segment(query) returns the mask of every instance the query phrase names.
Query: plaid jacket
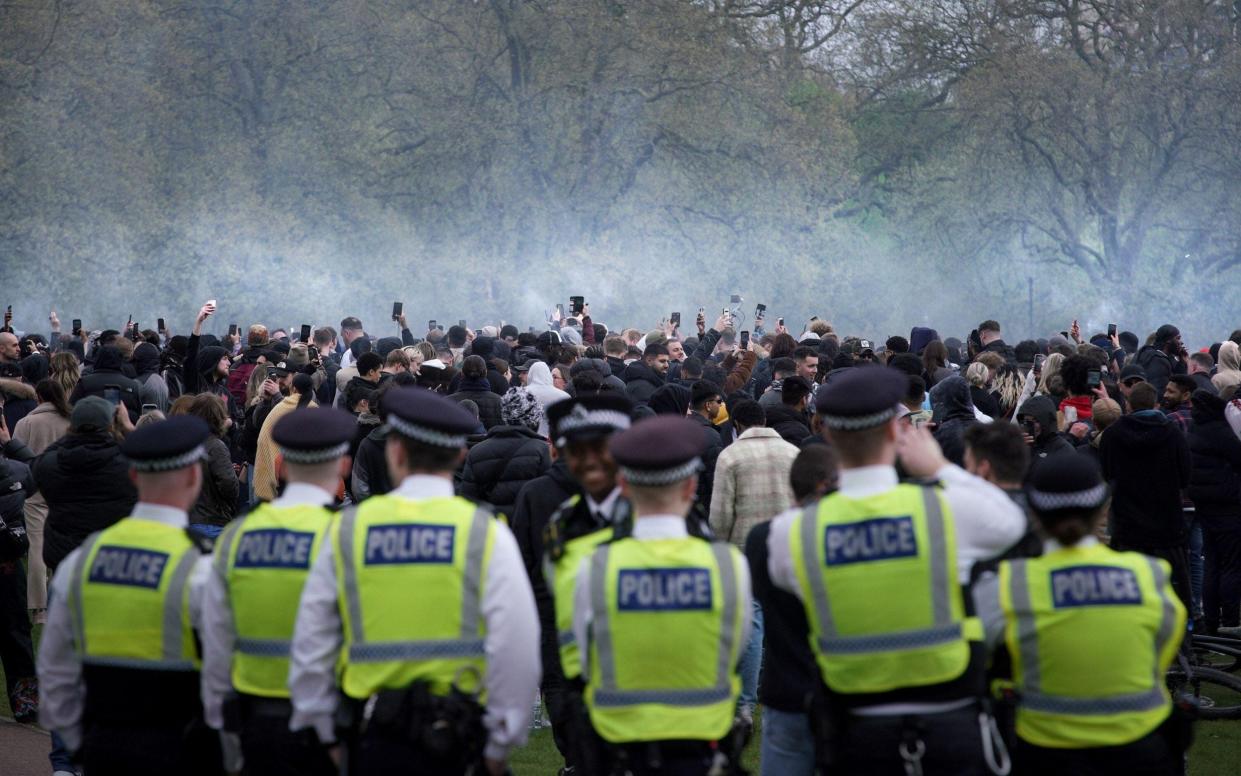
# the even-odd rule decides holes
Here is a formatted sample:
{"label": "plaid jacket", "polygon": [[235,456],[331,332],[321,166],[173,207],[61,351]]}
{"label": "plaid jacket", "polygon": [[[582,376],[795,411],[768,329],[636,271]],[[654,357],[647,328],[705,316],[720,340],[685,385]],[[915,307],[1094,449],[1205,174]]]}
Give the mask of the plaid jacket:
{"label": "plaid jacket", "polygon": [[709,518],[710,527],[718,539],[725,539],[742,548],[750,529],[793,506],[795,502],[790,481],[791,466],[799,451],[797,447],[783,440],[775,430],[762,427],[747,430],[722,452],[717,460]]}

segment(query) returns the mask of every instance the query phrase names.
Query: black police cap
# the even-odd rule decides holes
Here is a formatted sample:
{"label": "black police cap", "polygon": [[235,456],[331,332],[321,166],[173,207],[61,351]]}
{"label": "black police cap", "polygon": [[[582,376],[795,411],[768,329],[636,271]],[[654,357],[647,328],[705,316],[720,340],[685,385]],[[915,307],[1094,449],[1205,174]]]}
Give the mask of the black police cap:
{"label": "black police cap", "polygon": [[619,394],[602,393],[563,400],[552,404],[545,409],[551,437],[557,447],[562,447],[569,442],[609,436],[617,432],[630,428],[632,405],[628,398]]}
{"label": "black police cap", "polygon": [[475,417],[455,402],[425,389],[414,387],[406,387],[387,391],[382,401],[389,428],[399,435],[421,443],[437,447],[454,448],[464,447],[469,434],[473,433],[479,423]]}
{"label": "black police cap", "polygon": [[898,370],[875,367],[862,367],[852,369],[827,383],[818,392],[816,400],[816,411],[826,428],[844,431],[859,431],[883,425],[897,415],[898,407],[908,388],[908,377]]}
{"label": "black police cap", "polygon": [[1065,453],[1042,458],[1031,471],[1025,489],[1028,502],[1035,512],[1041,514],[1054,513],[1061,510],[1093,510],[1103,506],[1108,497],[1108,488],[1102,477],[1101,470],[1093,458]]}
{"label": "black police cap", "polygon": [[677,483],[697,473],[702,468],[701,457],[706,448],[705,438],[700,427],[684,417],[662,415],[648,418],[635,423],[631,428],[612,437],[609,446],[613,457],[627,481],[638,486],[662,486]]}
{"label": "black police cap", "polygon": [[297,409],[281,417],[274,426],[272,437],[287,462],[297,464],[318,464],[335,460],[346,454],[357,428],[357,421],[350,413],[331,408],[306,407]]}
{"label": "black police cap", "polygon": [[207,424],[197,416],[183,415],[141,426],[129,434],[121,444],[120,449],[135,471],[150,473],[170,471],[195,465],[205,456],[205,444],[211,433]]}

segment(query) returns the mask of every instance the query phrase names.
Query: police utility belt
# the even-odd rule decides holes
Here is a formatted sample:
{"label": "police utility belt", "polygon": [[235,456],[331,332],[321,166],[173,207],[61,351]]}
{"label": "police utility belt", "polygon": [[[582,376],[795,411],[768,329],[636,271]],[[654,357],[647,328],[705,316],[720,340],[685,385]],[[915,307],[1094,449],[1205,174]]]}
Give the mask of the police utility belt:
{"label": "police utility belt", "polygon": [[463,772],[472,765],[481,763],[488,736],[483,721],[484,709],[475,696],[460,689],[455,683],[447,695],[433,693],[430,682],[417,681],[405,688],[379,691],[363,701],[342,697],[338,707],[335,721],[339,739],[346,741],[358,741],[372,737],[404,744],[439,765],[459,765]]}

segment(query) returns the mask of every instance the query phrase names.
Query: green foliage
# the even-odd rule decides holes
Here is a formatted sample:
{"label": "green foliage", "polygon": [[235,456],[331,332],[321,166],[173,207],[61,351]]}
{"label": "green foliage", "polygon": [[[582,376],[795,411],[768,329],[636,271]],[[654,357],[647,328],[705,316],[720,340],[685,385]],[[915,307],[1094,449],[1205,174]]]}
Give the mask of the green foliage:
{"label": "green foliage", "polygon": [[1204,335],[1231,327],[1227,302],[1241,257],[1237,207],[1239,71],[1236,41],[1206,1],[1126,5],[1123,13],[1159,20],[1176,44],[1116,32],[1146,28],[1126,16],[1095,26],[1116,34],[1101,47],[1081,43],[1081,21],[1057,16],[1058,3],[963,0],[928,7],[921,3],[581,2],[574,0],[255,2],[251,0],[57,1],[0,6],[0,282],[22,328],[39,328],[49,306],[98,328],[132,312],[142,322],[162,316],[183,332],[204,298],[221,300],[219,327],[258,318],[276,325],[333,322],[347,313],[382,322],[394,297],[405,301],[411,318],[538,321],[570,292],[587,294],[598,317],[619,324],[652,322],[673,309],[710,308],[737,291],[793,321],[817,314],[877,336],[926,322],[959,333],[986,316],[1017,317],[1026,275],[1039,278],[1039,332],[1114,303],[1134,328],[1153,327],[1166,315]]}

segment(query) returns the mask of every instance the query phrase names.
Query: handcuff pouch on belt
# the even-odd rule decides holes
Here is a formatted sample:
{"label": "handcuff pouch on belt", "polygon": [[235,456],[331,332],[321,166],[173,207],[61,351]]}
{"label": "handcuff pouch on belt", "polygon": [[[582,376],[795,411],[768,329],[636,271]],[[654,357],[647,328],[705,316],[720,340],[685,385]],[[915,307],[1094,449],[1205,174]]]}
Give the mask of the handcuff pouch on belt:
{"label": "handcuff pouch on belt", "polygon": [[405,743],[436,764],[461,768],[462,772],[481,761],[488,736],[483,721],[484,710],[475,695],[462,691],[455,681],[450,691],[444,695],[432,693],[430,682],[417,681],[405,688],[379,691],[366,700],[356,721],[357,737],[362,738],[373,736]]}

